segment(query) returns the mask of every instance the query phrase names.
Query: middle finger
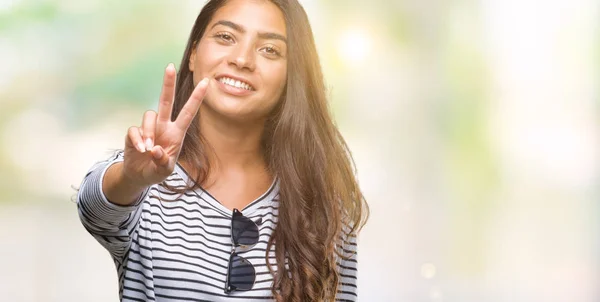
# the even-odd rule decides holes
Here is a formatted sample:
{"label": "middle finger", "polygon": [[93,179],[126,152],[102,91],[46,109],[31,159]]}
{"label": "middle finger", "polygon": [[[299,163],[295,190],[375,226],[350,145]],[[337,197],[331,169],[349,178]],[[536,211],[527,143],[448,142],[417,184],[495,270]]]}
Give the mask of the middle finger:
{"label": "middle finger", "polygon": [[167,122],[171,121],[171,116],[174,98],[175,89],[176,81],[176,71],[174,65],[171,63],[169,63],[165,70],[162,89],[159,101],[158,116],[158,122]]}

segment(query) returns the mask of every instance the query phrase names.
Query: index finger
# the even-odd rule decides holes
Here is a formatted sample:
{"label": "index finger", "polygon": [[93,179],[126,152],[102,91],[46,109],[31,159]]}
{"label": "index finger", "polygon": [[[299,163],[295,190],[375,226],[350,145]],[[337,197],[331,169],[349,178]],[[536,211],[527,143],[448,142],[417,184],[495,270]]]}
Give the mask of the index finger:
{"label": "index finger", "polygon": [[158,122],[167,122],[171,121],[171,117],[174,97],[176,76],[175,68],[171,62],[166,68],[163,81],[163,85],[159,101],[158,116]]}
{"label": "index finger", "polygon": [[195,88],[191,94],[191,95],[179,114],[175,122],[175,123],[180,129],[187,130],[199,109],[206,92],[209,81],[209,78],[204,78]]}

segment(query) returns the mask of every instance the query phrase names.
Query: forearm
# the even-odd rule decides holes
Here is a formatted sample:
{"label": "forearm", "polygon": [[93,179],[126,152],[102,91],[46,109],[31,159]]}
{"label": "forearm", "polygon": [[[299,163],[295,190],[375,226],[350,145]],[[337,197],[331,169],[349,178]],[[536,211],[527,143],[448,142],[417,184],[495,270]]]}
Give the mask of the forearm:
{"label": "forearm", "polygon": [[[80,219],[85,228],[117,259],[121,258],[124,254],[131,241],[130,235],[138,223],[141,212],[141,202],[147,197],[150,187],[137,191],[139,189],[128,187],[119,177],[120,173],[119,168],[122,164],[122,153],[118,153],[106,161],[99,162],[90,169],[84,178],[79,190],[77,200]],[[120,202],[129,202],[129,205],[120,205],[108,200],[103,188],[105,184],[111,197]],[[134,195],[132,201],[124,200]],[[115,170],[109,172],[111,168]]]}

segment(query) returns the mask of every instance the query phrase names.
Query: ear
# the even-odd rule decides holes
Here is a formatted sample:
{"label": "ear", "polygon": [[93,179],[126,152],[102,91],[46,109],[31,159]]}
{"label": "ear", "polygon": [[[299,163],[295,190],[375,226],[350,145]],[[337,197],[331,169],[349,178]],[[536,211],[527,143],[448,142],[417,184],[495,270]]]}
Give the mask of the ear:
{"label": "ear", "polygon": [[195,63],[196,53],[197,42],[194,42],[193,44],[191,53],[189,59],[188,69],[193,72],[194,70]]}

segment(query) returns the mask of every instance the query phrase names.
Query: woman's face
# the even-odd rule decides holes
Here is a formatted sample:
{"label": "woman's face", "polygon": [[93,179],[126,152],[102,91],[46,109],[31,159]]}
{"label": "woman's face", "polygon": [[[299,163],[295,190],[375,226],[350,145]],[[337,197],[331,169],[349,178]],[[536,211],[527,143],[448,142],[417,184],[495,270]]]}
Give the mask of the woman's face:
{"label": "woman's face", "polygon": [[217,10],[208,25],[203,36],[195,47],[190,57],[189,69],[193,72],[194,85],[206,77],[212,78],[203,104],[206,109],[230,119],[249,121],[265,119],[277,103],[285,86],[287,74],[287,60],[286,29],[284,17],[278,7],[269,1],[230,0],[224,6]]}

